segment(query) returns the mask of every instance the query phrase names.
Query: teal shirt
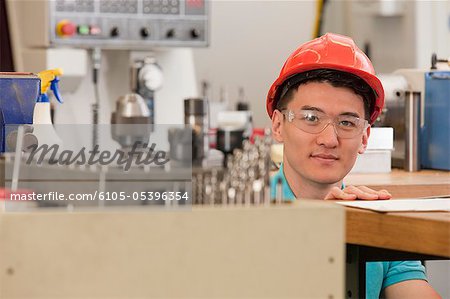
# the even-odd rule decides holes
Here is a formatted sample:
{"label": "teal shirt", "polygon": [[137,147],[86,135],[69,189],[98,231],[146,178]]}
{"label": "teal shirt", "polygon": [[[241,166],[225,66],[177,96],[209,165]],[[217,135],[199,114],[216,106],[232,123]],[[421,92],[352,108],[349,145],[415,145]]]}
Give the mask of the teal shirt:
{"label": "teal shirt", "polygon": [[284,201],[293,201],[297,200],[289,185],[284,175],[283,166],[283,164],[281,164],[279,171],[271,177],[270,184],[271,195],[271,199],[275,199],[276,197],[277,190],[276,190],[278,182],[280,182],[281,183],[283,196],[282,197]]}
{"label": "teal shirt", "polygon": [[[297,200],[289,185],[284,175],[283,167],[282,163],[278,172],[272,176],[270,181],[271,199],[276,199],[276,196],[277,190],[276,190],[278,182],[280,181],[282,186],[283,200],[288,201],[293,201]],[[345,186],[343,182],[341,188],[343,190]]]}
{"label": "teal shirt", "polygon": [[[382,290],[391,285],[408,280],[426,280],[425,268],[423,266],[419,261],[397,261],[393,262],[368,262],[366,265],[366,299],[374,299],[379,298]],[[283,165],[282,164],[279,170],[271,179],[271,198],[276,198],[276,186],[280,180],[282,186],[283,200],[288,201],[295,201],[296,199],[285,177],[283,169]]]}
{"label": "teal shirt", "polygon": [[388,286],[407,280],[426,280],[425,268],[420,261],[397,261],[393,262],[370,262],[366,263],[366,298],[371,299],[379,298],[381,291]]}

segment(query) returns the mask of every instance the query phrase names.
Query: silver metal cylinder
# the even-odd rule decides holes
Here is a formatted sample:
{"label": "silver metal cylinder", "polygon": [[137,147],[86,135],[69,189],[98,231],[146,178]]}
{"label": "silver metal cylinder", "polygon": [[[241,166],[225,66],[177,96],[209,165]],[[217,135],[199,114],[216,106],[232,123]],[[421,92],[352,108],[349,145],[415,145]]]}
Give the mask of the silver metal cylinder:
{"label": "silver metal cylinder", "polygon": [[405,152],[404,169],[407,171],[412,172],[420,170],[420,156],[419,147],[420,149],[419,139],[421,107],[421,96],[419,92],[411,92],[407,91],[405,95]]}
{"label": "silver metal cylinder", "polygon": [[194,132],[193,141],[193,163],[196,164],[200,163],[206,156],[209,149],[208,134],[209,127],[208,104],[207,100],[204,98],[189,98],[184,100],[184,111],[185,115],[184,119],[185,123],[189,125],[193,128]]}

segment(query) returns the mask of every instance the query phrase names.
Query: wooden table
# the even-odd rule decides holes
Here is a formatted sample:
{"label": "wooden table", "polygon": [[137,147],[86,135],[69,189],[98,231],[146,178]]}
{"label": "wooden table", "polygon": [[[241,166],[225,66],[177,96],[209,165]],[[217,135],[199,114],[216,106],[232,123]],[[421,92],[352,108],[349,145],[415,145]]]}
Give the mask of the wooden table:
{"label": "wooden table", "polygon": [[[347,288],[346,297],[351,298],[359,298],[365,296],[365,283],[366,261],[417,260],[450,259],[450,213],[380,213],[352,208],[346,208],[347,269],[346,274]],[[345,184],[364,185],[377,190],[386,189],[396,198],[412,198],[446,196],[450,196],[450,171],[424,170],[416,172],[408,172],[398,169],[393,169],[391,173],[381,174],[350,174],[345,179]]]}
{"label": "wooden table", "polygon": [[428,170],[423,170],[416,172],[408,172],[398,169],[393,169],[391,173],[381,174],[350,174],[345,179],[345,184],[360,185],[365,185],[377,190],[382,189],[386,189],[392,194],[394,198],[412,198],[438,196],[450,196],[450,172],[446,171]]}
{"label": "wooden table", "polygon": [[371,261],[416,260],[450,259],[450,213],[438,212],[419,213],[415,212],[389,213],[381,213],[353,208],[346,208],[346,232],[347,254],[346,278],[347,298],[361,298],[365,292],[365,282],[366,262]]}
{"label": "wooden table", "polygon": [[346,208],[346,241],[347,243],[388,249],[446,258],[450,258],[450,213],[440,212],[436,212],[420,213],[416,212],[402,213],[379,213],[353,208]]}

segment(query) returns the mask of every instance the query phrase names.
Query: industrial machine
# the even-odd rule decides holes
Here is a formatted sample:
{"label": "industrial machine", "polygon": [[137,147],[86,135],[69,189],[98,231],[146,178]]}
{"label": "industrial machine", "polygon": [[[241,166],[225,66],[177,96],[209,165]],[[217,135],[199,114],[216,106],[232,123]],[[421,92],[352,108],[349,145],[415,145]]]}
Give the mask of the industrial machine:
{"label": "industrial machine", "polygon": [[450,143],[450,89],[450,71],[437,71],[433,72],[429,72],[425,74],[425,91],[424,120],[423,127],[420,132],[420,142],[421,146],[420,151],[421,166],[424,168],[450,170],[450,159],[449,155]]}
{"label": "industrial machine", "polygon": [[[207,47],[209,42],[209,1],[150,0],[85,0],[81,1],[63,0],[12,1],[6,0],[6,5],[15,67],[17,71],[37,72],[46,69],[61,68],[65,71],[60,84],[65,103],[55,111],[54,120],[56,131],[64,142],[64,149],[95,149],[96,144],[105,144],[112,153],[119,145],[126,151],[132,149],[134,143],[141,142],[142,151],[169,152],[168,128],[165,124],[183,125],[183,99],[198,96],[192,47]],[[23,162],[27,158],[15,159],[8,156],[3,162],[6,166],[6,180],[36,179],[45,172],[44,183],[23,185],[19,183],[19,187],[44,192],[50,190],[69,192],[98,190],[111,191],[120,189],[120,184],[127,180],[127,192],[177,190],[190,192],[191,164],[164,166],[134,166],[126,173],[114,164],[104,167],[97,165],[48,165],[15,167],[15,161]],[[17,93],[2,97],[2,102],[14,102],[4,113],[4,123],[31,124],[35,97],[24,105]],[[79,182],[80,178],[86,179],[86,185],[80,188]],[[57,181],[65,177],[67,185]],[[109,127],[111,114],[114,125]],[[153,124],[163,125],[156,130]],[[152,142],[157,144],[156,148],[151,147]],[[36,80],[36,90],[40,83]]]}
{"label": "industrial machine", "polygon": [[444,70],[438,70],[400,69],[389,75],[380,76],[385,88],[386,96],[385,110],[376,125],[389,126],[394,128],[394,141],[393,166],[404,168],[410,171],[416,171],[422,168],[433,169],[450,170],[450,160],[448,154],[449,147],[450,111],[450,71]]}
{"label": "industrial machine", "polygon": [[[184,98],[198,95],[191,47],[206,47],[209,42],[209,1],[197,0],[193,1],[165,0],[152,1],[144,0],[129,0],[125,1],[107,0],[97,1],[91,0],[79,1],[65,0],[11,1],[7,0],[7,8],[10,26],[14,64],[17,71],[29,71],[34,72],[59,67],[65,72],[61,85],[67,105],[55,112],[55,123],[108,123],[113,104],[117,98],[129,92],[129,66],[150,56],[160,67],[164,78],[164,86],[155,92],[150,112],[158,111],[153,123],[183,123],[183,109],[181,104]],[[163,117],[169,114],[174,117],[169,120]],[[84,107],[88,110],[92,106],[92,111],[79,111]],[[92,82],[99,86],[92,89]],[[147,101],[147,95],[141,94]]]}

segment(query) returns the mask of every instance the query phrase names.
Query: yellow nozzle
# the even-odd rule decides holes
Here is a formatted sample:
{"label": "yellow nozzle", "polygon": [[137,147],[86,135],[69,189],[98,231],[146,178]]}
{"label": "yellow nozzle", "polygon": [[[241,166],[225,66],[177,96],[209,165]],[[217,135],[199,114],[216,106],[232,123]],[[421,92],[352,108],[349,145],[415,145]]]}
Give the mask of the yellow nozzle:
{"label": "yellow nozzle", "polygon": [[53,69],[40,72],[37,74],[38,76],[41,80],[41,94],[42,94],[46,93],[51,83],[55,78],[56,76],[60,76],[64,73],[63,72],[61,68],[55,68],[57,69]]}

